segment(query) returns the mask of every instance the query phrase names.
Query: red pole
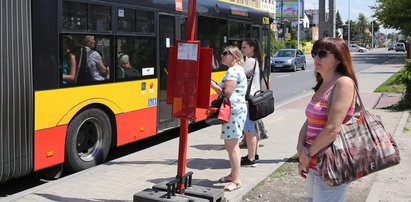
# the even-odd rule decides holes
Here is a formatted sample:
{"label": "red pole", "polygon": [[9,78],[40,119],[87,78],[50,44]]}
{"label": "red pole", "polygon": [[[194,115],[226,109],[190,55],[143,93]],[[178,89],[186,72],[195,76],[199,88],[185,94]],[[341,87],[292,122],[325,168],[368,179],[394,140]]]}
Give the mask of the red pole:
{"label": "red pole", "polygon": [[[188,120],[186,119],[180,119],[180,136],[179,149],[178,164],[177,177],[180,177],[181,180],[183,176],[185,176],[186,160],[187,147],[188,143]],[[194,40],[195,29],[196,21],[196,0],[189,0],[188,9],[188,19],[186,33],[186,39],[187,41]],[[185,187],[184,188],[184,183],[178,183],[177,186],[179,190],[179,193],[182,194]]]}
{"label": "red pole", "polygon": [[195,29],[196,23],[196,0],[189,0],[188,9],[188,17],[186,33],[186,40],[194,40]]}

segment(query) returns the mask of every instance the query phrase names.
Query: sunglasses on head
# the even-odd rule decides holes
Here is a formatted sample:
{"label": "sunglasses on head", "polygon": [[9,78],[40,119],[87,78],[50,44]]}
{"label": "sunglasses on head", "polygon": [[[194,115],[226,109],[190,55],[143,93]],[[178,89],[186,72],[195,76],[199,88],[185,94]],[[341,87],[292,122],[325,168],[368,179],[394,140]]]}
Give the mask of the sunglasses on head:
{"label": "sunglasses on head", "polygon": [[328,54],[332,53],[332,51],[324,50],[313,50],[311,51],[311,55],[314,59],[317,55],[318,57],[318,58],[322,59],[326,57],[327,57]]}
{"label": "sunglasses on head", "polygon": [[221,54],[224,56],[228,55],[232,55],[233,54],[229,51],[225,51]]}

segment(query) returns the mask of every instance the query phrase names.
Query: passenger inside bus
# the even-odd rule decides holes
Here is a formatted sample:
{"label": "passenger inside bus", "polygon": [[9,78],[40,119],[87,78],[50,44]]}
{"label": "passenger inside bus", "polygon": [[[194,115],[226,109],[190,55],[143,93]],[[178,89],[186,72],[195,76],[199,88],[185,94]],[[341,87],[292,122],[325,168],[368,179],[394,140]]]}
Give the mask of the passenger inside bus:
{"label": "passenger inside bus", "polygon": [[141,72],[140,72],[136,69],[130,65],[130,62],[129,55],[122,53],[120,53],[118,57],[118,66],[116,70],[117,76],[117,78],[121,79],[122,78],[134,78],[139,77],[141,76]]}
{"label": "passenger inside bus", "polygon": [[87,35],[85,38],[85,43],[87,54],[87,62],[89,70],[92,80],[97,81],[106,80],[110,78],[110,74],[109,66],[105,66],[102,59],[103,59],[101,55],[95,50],[94,50],[96,46],[96,42],[93,35]]}
{"label": "passenger inside bus", "polygon": [[64,35],[63,38],[62,49],[63,47],[63,55],[62,59],[63,65],[62,63],[63,84],[71,83],[75,80],[76,72],[76,60],[75,56],[70,47],[71,44],[74,38],[70,35]]}

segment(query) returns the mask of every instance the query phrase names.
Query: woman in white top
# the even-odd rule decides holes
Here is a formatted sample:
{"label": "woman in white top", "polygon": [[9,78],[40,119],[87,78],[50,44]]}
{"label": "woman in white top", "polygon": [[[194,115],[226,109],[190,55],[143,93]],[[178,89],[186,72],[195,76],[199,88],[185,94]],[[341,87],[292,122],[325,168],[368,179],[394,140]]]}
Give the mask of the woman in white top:
{"label": "woman in white top", "polygon": [[[253,39],[243,39],[241,51],[246,58],[244,65],[243,63],[243,68],[248,80],[248,85],[254,73],[254,77],[252,81],[251,88],[249,93],[246,97],[254,95],[255,92],[261,89],[260,82],[260,64],[262,64],[262,60],[261,53],[258,42]],[[256,158],[258,161],[257,148],[258,142],[257,133],[255,125],[255,121],[250,120],[247,113],[247,117],[243,132],[244,132],[246,140],[248,152],[247,156],[242,157],[241,161],[241,165],[255,167],[256,165]]]}

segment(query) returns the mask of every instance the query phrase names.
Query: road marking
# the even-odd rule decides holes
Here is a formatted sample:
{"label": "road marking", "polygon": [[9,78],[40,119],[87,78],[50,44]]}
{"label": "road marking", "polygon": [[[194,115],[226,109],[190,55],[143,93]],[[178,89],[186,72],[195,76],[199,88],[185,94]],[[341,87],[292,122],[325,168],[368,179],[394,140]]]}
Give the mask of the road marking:
{"label": "road marking", "polygon": [[277,76],[277,78],[281,78],[286,77],[291,75],[289,74],[284,74],[286,75]]}

